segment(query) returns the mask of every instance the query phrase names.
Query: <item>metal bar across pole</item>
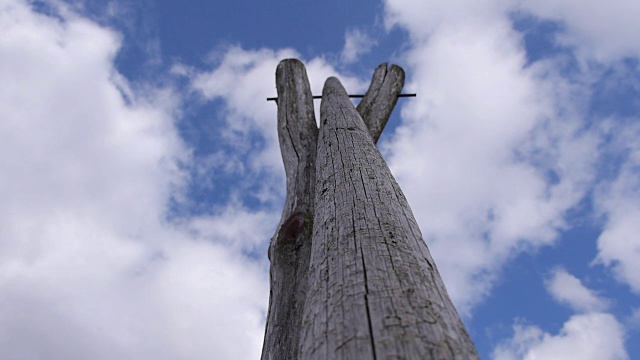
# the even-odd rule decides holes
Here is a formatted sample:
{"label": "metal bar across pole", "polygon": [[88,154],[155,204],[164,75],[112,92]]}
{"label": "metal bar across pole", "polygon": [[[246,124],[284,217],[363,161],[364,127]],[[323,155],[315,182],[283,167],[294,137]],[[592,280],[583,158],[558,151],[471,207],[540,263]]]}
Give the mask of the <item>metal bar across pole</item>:
{"label": "metal bar across pole", "polygon": [[[414,97],[418,96],[414,93],[411,93],[407,94],[399,94],[398,97]],[[353,95],[348,95],[349,98],[362,98],[365,96],[360,94],[355,94]],[[268,96],[267,101],[275,101],[277,102],[278,97],[269,97]],[[320,95],[315,95],[314,94],[313,99],[319,99],[323,97]]]}

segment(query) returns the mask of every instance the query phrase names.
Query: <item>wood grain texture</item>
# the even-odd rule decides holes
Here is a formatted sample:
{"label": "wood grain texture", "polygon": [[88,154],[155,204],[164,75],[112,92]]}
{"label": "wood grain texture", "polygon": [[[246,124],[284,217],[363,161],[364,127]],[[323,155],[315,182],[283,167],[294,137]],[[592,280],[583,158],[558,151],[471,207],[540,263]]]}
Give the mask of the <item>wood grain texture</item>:
{"label": "wood grain texture", "polygon": [[272,239],[269,249],[271,287],[262,359],[267,360],[295,359],[297,355],[303,304],[306,297],[307,278],[313,221],[315,185],[315,165],[318,129],[316,123],[311,92],[305,68],[299,60],[288,59],[280,62],[276,71],[276,84],[278,95],[278,132],[281,151],[285,168],[287,193],[283,213],[276,233]]}
{"label": "wood grain texture", "polygon": [[336,78],[329,78],[325,84],[321,106],[321,121],[317,152],[315,199],[308,285],[302,318],[299,359],[478,359],[477,352],[450,299],[406,200],[375,145],[369,130],[348,98],[344,89]]}
{"label": "wood grain texture", "polygon": [[387,63],[383,63],[377,67],[373,75],[370,86],[361,102],[357,106],[357,110],[369,131],[374,143],[376,144],[387,123],[392,113],[404,85],[405,77],[404,69],[396,65],[392,65],[389,69]]}

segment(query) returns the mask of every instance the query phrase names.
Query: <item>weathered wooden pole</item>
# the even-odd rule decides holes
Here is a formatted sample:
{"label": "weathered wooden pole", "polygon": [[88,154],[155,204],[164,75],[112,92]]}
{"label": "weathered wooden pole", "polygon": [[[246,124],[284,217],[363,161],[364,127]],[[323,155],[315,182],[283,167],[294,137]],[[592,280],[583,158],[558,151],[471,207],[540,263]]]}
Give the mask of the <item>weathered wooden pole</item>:
{"label": "weathered wooden pole", "polygon": [[382,66],[377,69],[370,88],[358,109],[354,107],[337,78],[329,78],[325,84],[322,97],[319,136],[313,116],[311,96],[303,65],[298,60],[284,60],[278,67],[276,78],[278,93],[278,129],[287,178],[287,199],[279,228],[270,245],[271,273],[271,294],[262,359],[478,359],[477,352],[448,295],[406,200],[375,144],[391,113],[404,82],[402,68]]}
{"label": "weathered wooden pole", "polygon": [[315,118],[312,95],[304,65],[299,60],[289,59],[281,62],[276,69],[276,84],[278,95],[278,132],[281,151],[285,168],[287,189],[284,210],[276,233],[271,241],[268,253],[271,264],[270,273],[271,287],[265,337],[262,353],[262,359],[278,360],[283,359],[298,359],[300,327],[308,280],[309,258],[311,249],[315,188],[315,165],[318,130]]}

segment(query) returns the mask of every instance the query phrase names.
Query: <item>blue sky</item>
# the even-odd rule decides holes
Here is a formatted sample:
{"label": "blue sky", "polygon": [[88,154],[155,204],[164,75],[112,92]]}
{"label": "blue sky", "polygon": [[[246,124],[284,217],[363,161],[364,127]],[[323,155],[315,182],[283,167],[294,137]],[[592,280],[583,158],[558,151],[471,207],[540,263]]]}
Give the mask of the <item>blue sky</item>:
{"label": "blue sky", "polygon": [[284,197],[284,174],[277,141],[275,104],[265,99],[275,95],[275,67],[282,58],[297,57],[306,63],[313,92],[319,94],[327,76],[337,75],[351,94],[365,91],[375,66],[386,61],[401,65],[407,73],[405,92],[417,92],[418,98],[401,99],[378,145],[409,201],[451,296],[484,359],[632,359],[640,357],[640,133],[639,2],[628,0],[599,1],[537,0],[439,1],[387,0],[382,2],[244,1],[44,1],[4,0],[0,5],[0,175],[0,358],[95,359],[134,358],[175,359],[256,359],[260,354],[269,289],[266,248],[278,222]]}

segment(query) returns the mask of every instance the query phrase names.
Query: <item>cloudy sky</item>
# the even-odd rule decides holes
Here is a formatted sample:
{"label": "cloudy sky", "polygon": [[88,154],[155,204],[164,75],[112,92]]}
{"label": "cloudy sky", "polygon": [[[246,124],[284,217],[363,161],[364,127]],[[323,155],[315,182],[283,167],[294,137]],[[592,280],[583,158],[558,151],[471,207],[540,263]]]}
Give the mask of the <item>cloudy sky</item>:
{"label": "cloudy sky", "polygon": [[401,100],[378,145],[408,199],[452,297],[484,359],[640,359],[640,63],[640,2],[633,0],[452,0],[320,1],[172,0],[1,0],[0,5],[0,331],[0,359],[258,359],[262,343],[269,291],[266,249],[280,217],[284,198],[284,173],[277,141],[275,104],[265,99],[275,95],[275,67],[282,58],[297,57],[306,64],[314,94],[319,94],[326,77],[337,74],[351,93],[363,93],[377,64],[388,61],[402,66],[407,74],[406,92],[417,92],[417,98]]}

